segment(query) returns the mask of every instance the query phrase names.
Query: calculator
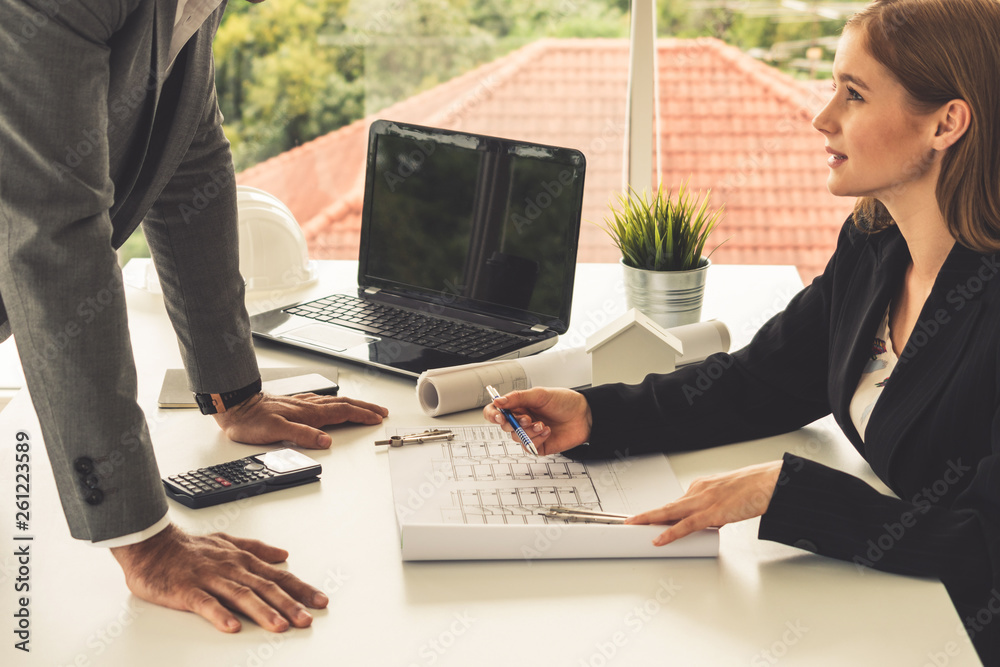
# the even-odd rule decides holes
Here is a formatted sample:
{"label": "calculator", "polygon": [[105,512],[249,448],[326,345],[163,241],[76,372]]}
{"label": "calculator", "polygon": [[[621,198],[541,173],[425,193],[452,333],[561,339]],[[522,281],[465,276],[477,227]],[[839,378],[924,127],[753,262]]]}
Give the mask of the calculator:
{"label": "calculator", "polygon": [[318,481],[322,468],[320,464],[299,451],[285,448],[175,475],[163,479],[166,493],[169,497],[189,507],[197,509]]}

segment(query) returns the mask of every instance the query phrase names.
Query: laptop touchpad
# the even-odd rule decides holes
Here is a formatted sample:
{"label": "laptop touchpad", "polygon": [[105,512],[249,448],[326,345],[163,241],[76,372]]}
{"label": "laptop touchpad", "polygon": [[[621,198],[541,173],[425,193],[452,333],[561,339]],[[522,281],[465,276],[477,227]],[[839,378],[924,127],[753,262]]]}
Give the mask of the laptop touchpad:
{"label": "laptop touchpad", "polygon": [[379,340],[378,338],[367,336],[344,329],[340,329],[329,325],[308,325],[291,330],[279,336],[282,338],[317,346],[336,351],[343,351],[352,347],[363,345]]}

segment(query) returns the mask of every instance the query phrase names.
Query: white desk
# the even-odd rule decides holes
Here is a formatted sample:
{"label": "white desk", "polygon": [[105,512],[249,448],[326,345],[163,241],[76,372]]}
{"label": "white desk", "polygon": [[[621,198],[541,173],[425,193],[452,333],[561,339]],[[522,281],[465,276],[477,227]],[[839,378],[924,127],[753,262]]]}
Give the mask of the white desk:
{"label": "white desk", "polygon": [[[66,665],[259,667],[263,665],[544,665],[574,667],[613,665],[870,665],[979,664],[941,583],[874,572],[756,539],[757,521],[723,527],[719,559],[689,559],[402,563],[400,559],[386,455],[372,447],[382,427],[350,426],[332,429],[335,446],[313,455],[325,468],[321,483],[196,512],[171,503],[173,520],[190,531],[222,530],[288,548],[293,572],[329,592],[331,603],[310,628],[273,636],[248,623],[235,637],[219,633],[199,617],[158,608],[131,597],[110,555],[69,538],[31,406],[22,392],[0,416],[0,615],[3,619],[0,665]],[[171,473],[244,456],[252,450],[224,439],[211,419],[189,411],[157,411],[155,402],[164,368],[180,366],[176,343],[158,296],[130,288],[128,296],[142,403],[147,412],[162,473]],[[800,285],[794,267],[711,267],[704,317],[719,317],[731,327],[735,346],[745,344],[766,316],[780,309]],[[799,432],[756,442],[671,457],[683,484],[698,476],[779,457],[786,450],[874,479],[832,423],[824,420]],[[33,435],[32,472],[31,655],[13,649],[12,614],[16,604],[13,514],[14,433],[23,428]],[[571,332],[559,345],[582,345],[584,335],[624,310],[618,266],[585,264],[580,271]],[[343,394],[388,405],[391,424],[418,425],[432,422],[418,409],[413,382],[342,362],[338,366]],[[259,349],[262,366],[303,364],[303,355],[263,343]],[[353,262],[324,262],[323,273],[345,289],[354,283]],[[433,420],[443,426],[481,419],[477,410]],[[315,285],[301,296],[326,291]]]}

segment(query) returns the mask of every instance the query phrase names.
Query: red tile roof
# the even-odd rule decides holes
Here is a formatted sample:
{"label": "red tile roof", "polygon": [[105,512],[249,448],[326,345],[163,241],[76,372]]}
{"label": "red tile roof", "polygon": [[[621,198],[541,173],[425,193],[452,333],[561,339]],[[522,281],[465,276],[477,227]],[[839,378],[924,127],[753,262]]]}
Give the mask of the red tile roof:
{"label": "red tile roof", "polygon": [[[614,192],[621,189],[628,61],[628,41],[604,39],[545,39],[532,44],[352,124],[283,153],[239,174],[237,182],[269,190],[289,205],[303,227],[313,258],[353,258],[357,257],[368,125],[375,117],[581,148],[588,160],[579,261],[618,261],[619,253],[596,223],[602,221]],[[662,181],[666,187],[688,180],[692,190],[712,190],[712,203],[725,203],[727,215],[710,243],[726,240],[712,258],[718,263],[795,264],[806,282],[821,272],[835,245],[837,231],[853,205],[853,200],[833,197],[827,190],[823,139],[809,122],[825,101],[826,94],[814,82],[802,83],[713,38],[659,41]]]}

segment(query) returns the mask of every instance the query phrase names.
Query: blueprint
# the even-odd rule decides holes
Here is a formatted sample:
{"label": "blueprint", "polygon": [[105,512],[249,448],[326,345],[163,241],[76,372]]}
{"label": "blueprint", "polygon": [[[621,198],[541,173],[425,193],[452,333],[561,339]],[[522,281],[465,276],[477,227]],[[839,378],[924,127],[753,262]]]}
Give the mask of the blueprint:
{"label": "blueprint", "polygon": [[[580,524],[541,516],[544,509],[555,506],[580,508],[622,514],[633,514],[656,507],[681,495],[682,491],[665,456],[622,457],[600,462],[578,462],[560,455],[533,458],[496,425],[486,424],[448,427],[457,435],[454,440],[389,448],[389,463],[395,509],[406,559],[491,558],[519,558],[535,551],[548,558],[702,555],[717,555],[717,531],[691,540],[687,548],[650,548],[650,541],[663,527]],[[387,435],[407,435],[435,427],[387,428]],[[543,551],[535,548],[540,542],[549,546]],[[609,534],[615,547],[609,549]]]}

